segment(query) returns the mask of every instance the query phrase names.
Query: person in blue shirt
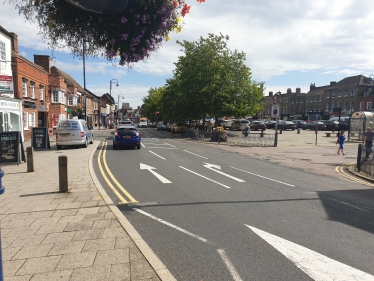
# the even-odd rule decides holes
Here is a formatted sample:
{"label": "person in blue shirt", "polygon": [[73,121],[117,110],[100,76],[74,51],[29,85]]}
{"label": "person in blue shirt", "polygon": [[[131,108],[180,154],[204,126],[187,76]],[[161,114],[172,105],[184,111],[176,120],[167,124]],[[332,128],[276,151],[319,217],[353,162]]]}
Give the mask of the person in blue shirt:
{"label": "person in blue shirt", "polygon": [[247,138],[250,132],[250,125],[248,124],[243,130],[242,132],[245,138]]}
{"label": "person in blue shirt", "polygon": [[346,138],[344,134],[344,131],[341,131],[341,132],[337,139],[336,144],[339,144],[339,147],[337,153],[339,155],[341,150],[343,157],[344,155],[344,150],[343,152],[344,147],[344,143]]}

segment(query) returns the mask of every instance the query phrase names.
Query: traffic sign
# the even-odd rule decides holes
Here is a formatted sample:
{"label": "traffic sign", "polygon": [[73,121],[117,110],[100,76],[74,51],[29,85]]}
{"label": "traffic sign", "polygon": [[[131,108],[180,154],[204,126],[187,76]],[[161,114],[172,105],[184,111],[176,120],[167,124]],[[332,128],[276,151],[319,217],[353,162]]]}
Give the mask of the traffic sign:
{"label": "traffic sign", "polygon": [[272,107],[271,117],[274,118],[279,118],[279,105],[277,104],[273,104]]}

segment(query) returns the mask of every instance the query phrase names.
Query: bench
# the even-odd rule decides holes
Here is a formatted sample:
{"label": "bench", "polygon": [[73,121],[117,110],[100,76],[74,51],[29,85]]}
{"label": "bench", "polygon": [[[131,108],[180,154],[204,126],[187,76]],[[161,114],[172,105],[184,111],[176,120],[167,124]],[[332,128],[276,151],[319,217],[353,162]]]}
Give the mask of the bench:
{"label": "bench", "polygon": [[324,133],[326,134],[326,137],[330,137],[332,136],[330,135],[335,133],[328,132]]}

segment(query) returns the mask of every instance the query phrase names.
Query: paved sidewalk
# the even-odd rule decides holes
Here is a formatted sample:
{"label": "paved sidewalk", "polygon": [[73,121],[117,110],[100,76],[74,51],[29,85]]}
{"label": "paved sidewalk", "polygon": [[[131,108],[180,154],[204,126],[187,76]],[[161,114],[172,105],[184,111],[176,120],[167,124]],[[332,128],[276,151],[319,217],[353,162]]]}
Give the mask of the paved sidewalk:
{"label": "paved sidewalk", "polygon": [[[109,197],[104,195],[101,187],[92,171],[91,158],[98,145],[98,141],[86,148],[57,150],[52,136],[50,151],[34,151],[34,160],[35,172],[27,173],[27,164],[1,166],[5,173],[2,181],[6,192],[0,196],[0,211],[4,281],[73,280],[101,280],[121,281],[132,280],[175,280],[162,263],[115,206]],[[68,178],[70,191],[66,193],[59,193],[58,160],[59,155],[66,155],[68,159]],[[24,147],[30,146],[30,142],[26,142]]]}

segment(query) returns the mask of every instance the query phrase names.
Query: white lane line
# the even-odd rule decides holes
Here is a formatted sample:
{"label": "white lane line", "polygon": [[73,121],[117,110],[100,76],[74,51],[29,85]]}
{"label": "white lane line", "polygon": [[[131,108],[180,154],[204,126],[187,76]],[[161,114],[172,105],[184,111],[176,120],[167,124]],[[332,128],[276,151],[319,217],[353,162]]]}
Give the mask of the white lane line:
{"label": "white lane line", "polygon": [[222,186],[226,188],[232,188],[230,187],[218,182],[206,177],[195,172],[181,166],[178,166],[181,168],[194,174],[210,181]]}
{"label": "white lane line", "polygon": [[295,265],[309,276],[316,281],[339,280],[374,281],[374,276],[327,257],[314,251],[279,237],[245,224],[249,228],[260,237],[295,264]]}
{"label": "white lane line", "polygon": [[132,209],[142,214],[159,222],[164,224],[181,232],[199,240],[205,243],[209,241],[208,240],[202,237],[192,233],[188,231],[173,224],[161,219],[146,212],[137,208],[134,208]]}
{"label": "white lane line", "polygon": [[149,147],[147,148],[156,149],[154,148],[159,149],[165,149],[176,150],[180,148],[175,148],[161,147]]}
{"label": "white lane line", "polygon": [[149,150],[149,152],[160,158],[164,160],[167,160],[165,158],[160,156],[153,152]]}
{"label": "white lane line", "polygon": [[246,173],[259,177],[272,181],[280,183],[288,186],[294,187],[296,186],[286,183],[276,180],[269,178],[256,174],[250,172],[237,168],[231,166],[229,167]]}
{"label": "white lane line", "polygon": [[230,273],[234,281],[242,281],[242,280],[240,276],[237,272],[235,268],[230,261],[227,256],[224,250],[220,249],[217,250],[217,251],[224,262]]}
{"label": "white lane line", "polygon": [[145,145],[141,142],[142,147],[145,148]]}
{"label": "white lane line", "polygon": [[200,155],[190,152],[186,150],[183,150],[183,151],[196,156],[200,157],[204,159],[207,159],[208,161],[209,158],[204,157]]}
{"label": "white lane line", "polygon": [[172,147],[177,147],[175,146],[174,146],[165,142],[164,143],[164,144]]}

